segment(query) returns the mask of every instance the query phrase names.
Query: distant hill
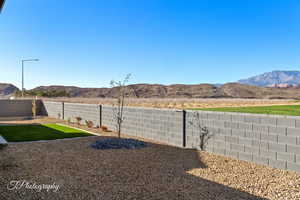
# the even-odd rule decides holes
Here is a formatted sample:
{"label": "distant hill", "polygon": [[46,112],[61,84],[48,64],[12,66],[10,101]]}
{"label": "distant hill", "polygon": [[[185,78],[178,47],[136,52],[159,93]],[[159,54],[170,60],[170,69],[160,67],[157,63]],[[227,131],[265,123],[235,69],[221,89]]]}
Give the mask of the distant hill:
{"label": "distant hill", "polygon": [[274,71],[270,72],[264,73],[263,74],[244,79],[238,81],[239,83],[257,86],[266,87],[276,87],[276,86],[280,87],[286,85],[287,87],[292,86],[300,85],[300,71]]}
{"label": "distant hill", "polygon": [[[254,86],[237,83],[227,83],[217,87],[211,84],[184,85],[184,84],[165,85],[157,84],[135,84],[127,86],[127,92],[126,96],[134,98],[254,98],[277,99],[300,99],[300,87],[286,88],[271,88]],[[40,86],[27,92],[34,94],[66,94],[62,96],[75,97],[83,97],[88,98],[93,97],[112,98],[118,96],[118,88],[83,88],[71,86]]]}
{"label": "distant hill", "polygon": [[[217,91],[217,87],[209,84],[187,85],[179,84],[171,85],[167,86],[159,84],[135,84],[126,86],[128,91],[127,96],[139,98],[165,98],[188,97],[197,98],[214,97],[218,97],[221,95]],[[106,97],[110,98],[117,97],[118,93],[118,88],[82,88],[71,86],[41,86],[28,91],[31,93],[37,93],[35,94],[44,93],[48,93],[51,91],[65,91],[69,97]]]}
{"label": "distant hill", "polygon": [[19,89],[15,86],[11,84],[7,83],[0,83],[0,97],[6,97],[12,94],[17,91],[19,91]]}
{"label": "distant hill", "polygon": [[[300,81],[300,72],[273,71],[259,76],[250,78],[248,81],[242,80],[239,82],[247,82],[248,84],[235,83],[217,84],[196,84],[192,85],[180,84],[167,85],[157,84],[134,84],[126,86],[127,90],[126,96],[133,98],[247,98],[270,99],[300,99],[300,85],[289,87],[290,83],[296,85],[298,77]],[[95,98],[112,98],[117,97],[119,88],[82,88],[74,86],[52,85],[54,86],[40,86],[30,90],[27,90],[25,95],[29,96],[52,97],[72,97]],[[0,97],[7,97],[13,94],[21,95],[21,92],[18,88],[11,84],[4,84],[0,84]],[[289,82],[285,83],[276,84],[276,87],[272,86],[273,82],[271,82],[276,80]],[[262,87],[249,84],[249,83],[258,84],[259,81],[261,85],[271,86],[272,87]]]}

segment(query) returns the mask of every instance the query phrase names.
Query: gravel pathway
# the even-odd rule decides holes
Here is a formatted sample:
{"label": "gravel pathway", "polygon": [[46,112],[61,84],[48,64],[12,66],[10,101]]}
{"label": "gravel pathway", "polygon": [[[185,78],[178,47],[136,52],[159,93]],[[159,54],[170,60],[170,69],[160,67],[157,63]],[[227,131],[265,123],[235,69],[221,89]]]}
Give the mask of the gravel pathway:
{"label": "gravel pathway", "polygon": [[[29,143],[11,144],[6,148],[0,151],[0,199],[28,200],[35,199],[82,199],[86,200],[91,199],[107,200],[118,199],[122,200],[133,199],[143,200],[150,199],[156,200],[161,199],[190,199],[201,200],[218,199],[222,200],[253,199],[300,199],[300,174],[261,166],[203,152],[182,149],[160,144],[149,143],[148,148],[138,149],[119,149],[100,151],[89,147],[92,143],[105,137],[88,137],[75,140],[59,141],[51,141],[44,143]],[[34,189],[22,189],[8,190],[7,185],[14,180],[24,180],[37,185],[54,183],[59,186],[58,191],[44,189],[39,192]]]}

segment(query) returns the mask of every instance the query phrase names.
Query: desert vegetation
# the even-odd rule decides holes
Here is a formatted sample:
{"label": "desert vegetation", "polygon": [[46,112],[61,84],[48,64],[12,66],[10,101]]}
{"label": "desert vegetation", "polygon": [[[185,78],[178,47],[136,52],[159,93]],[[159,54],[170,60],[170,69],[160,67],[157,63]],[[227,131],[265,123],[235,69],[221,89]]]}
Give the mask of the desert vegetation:
{"label": "desert vegetation", "polygon": [[90,120],[85,120],[86,125],[88,128],[92,128],[94,125],[94,123]]}
{"label": "desert vegetation", "polygon": [[77,125],[80,125],[82,120],[83,119],[79,116],[78,116],[76,117],[75,117]]}
{"label": "desert vegetation", "polygon": [[[30,97],[30,96],[47,97],[69,97],[70,95],[64,90],[50,90],[46,91],[38,90],[29,90],[24,92],[24,95]],[[15,90],[13,94],[13,96],[17,97],[21,97],[22,96],[21,91],[17,90]]]}
{"label": "desert vegetation", "polygon": [[199,138],[199,146],[202,151],[204,151],[206,147],[206,145],[209,139],[213,137],[214,133],[210,132],[208,128],[202,124],[202,119],[199,112],[194,112],[193,115],[193,120],[188,121],[189,124],[195,128],[195,130],[197,130]]}
{"label": "desert vegetation", "polygon": [[37,108],[36,99],[33,99],[32,102],[32,114],[34,118],[36,117],[37,113]]}

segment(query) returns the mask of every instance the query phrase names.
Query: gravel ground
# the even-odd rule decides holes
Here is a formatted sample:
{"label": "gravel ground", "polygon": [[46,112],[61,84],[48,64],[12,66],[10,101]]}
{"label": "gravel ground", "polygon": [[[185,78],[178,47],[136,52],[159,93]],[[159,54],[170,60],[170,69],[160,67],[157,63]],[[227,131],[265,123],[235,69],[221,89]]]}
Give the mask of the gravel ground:
{"label": "gravel ground", "polygon": [[[41,143],[37,142],[12,144],[0,151],[0,200],[11,199],[15,200],[22,199],[82,199],[86,200],[91,199],[107,200],[116,199],[142,199],[189,199],[202,200],[217,199],[221,200],[250,199],[272,199],[276,200],[285,199],[300,199],[300,174],[298,173],[275,169],[208,153],[178,148],[151,142],[146,148],[130,150],[119,149],[111,150],[96,150],[89,146],[97,140],[109,137],[113,133],[105,133],[105,136],[80,138],[75,140],[58,140]],[[21,189],[10,190],[6,187],[14,180],[19,181],[24,180],[36,185],[47,184],[55,184],[60,186],[57,192],[53,188],[48,191],[43,189],[39,192],[35,189],[25,189],[25,185]]]}
{"label": "gravel ground", "polygon": [[[46,143],[28,143],[12,144],[0,152],[0,199],[102,199],[106,200],[117,199],[224,199],[300,199],[300,174],[260,166],[207,153],[181,149],[164,145],[151,143],[148,147],[136,150],[96,150],[88,146],[101,137],[93,137],[74,140],[50,141]],[[56,184],[60,186],[57,192],[44,190],[40,191],[27,189],[8,190],[7,185],[13,180],[25,180],[37,184]]]}

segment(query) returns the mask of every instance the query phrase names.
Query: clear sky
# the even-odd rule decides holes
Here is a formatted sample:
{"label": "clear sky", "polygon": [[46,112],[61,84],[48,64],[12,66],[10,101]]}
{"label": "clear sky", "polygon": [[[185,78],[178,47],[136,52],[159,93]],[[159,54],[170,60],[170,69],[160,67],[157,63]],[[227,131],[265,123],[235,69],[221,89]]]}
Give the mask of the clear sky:
{"label": "clear sky", "polygon": [[27,89],[42,85],[74,85],[84,87],[103,87],[108,86],[111,79],[119,80],[128,73],[133,73],[131,83],[160,83],[165,84],[182,83],[187,84],[231,82],[254,75],[274,70],[300,70],[300,1],[279,0],[142,0],[7,0],[3,11],[0,15],[0,82],[9,82],[21,86],[21,59],[34,58],[40,58],[40,62],[26,64],[25,85]]}

